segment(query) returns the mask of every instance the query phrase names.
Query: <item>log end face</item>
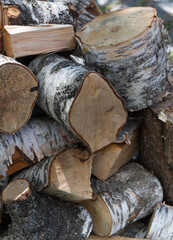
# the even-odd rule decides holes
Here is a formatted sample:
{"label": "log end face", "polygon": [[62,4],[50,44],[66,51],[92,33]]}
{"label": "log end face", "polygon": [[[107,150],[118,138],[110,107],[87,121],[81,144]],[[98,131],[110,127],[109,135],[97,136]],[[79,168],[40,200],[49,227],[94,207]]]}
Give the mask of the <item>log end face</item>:
{"label": "log end face", "polygon": [[24,125],[30,117],[32,112],[33,107],[36,101],[38,94],[37,89],[37,83],[35,78],[33,74],[25,67],[20,64],[12,63],[7,63],[2,65],[0,69],[0,85],[1,83],[0,92],[0,111],[1,115],[0,124],[0,131],[7,134],[14,133],[24,126]]}
{"label": "log end face", "polygon": [[121,98],[116,94],[114,90],[108,82],[101,76],[95,73],[88,73],[85,78],[83,84],[76,97],[73,103],[70,111],[69,120],[70,124],[72,128],[77,134],[80,138],[84,140],[90,147],[93,153],[98,150],[111,143],[116,141],[116,136],[120,129],[126,122],[127,116],[127,112],[125,111],[123,102]]}

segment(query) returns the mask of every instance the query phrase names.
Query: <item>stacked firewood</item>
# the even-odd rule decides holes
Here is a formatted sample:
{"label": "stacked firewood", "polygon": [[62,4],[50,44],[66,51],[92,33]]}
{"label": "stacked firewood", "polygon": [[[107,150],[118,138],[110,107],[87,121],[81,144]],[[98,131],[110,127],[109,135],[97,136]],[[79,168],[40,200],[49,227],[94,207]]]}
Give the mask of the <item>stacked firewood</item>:
{"label": "stacked firewood", "polygon": [[[95,1],[62,0],[53,2],[30,0],[1,0],[1,25],[0,86],[0,174],[2,178],[3,188],[1,195],[1,214],[9,214],[11,222],[5,232],[0,234],[2,240],[58,240],[109,239],[116,240],[143,239],[168,240],[173,238],[173,207],[161,202],[165,199],[169,205],[173,203],[173,194],[172,173],[173,169],[171,144],[173,140],[171,133],[173,120],[172,113],[173,101],[170,92],[172,80],[170,63],[168,57],[166,44],[167,34],[154,8],[146,7],[129,8],[110,13],[102,14]],[[148,225],[138,221],[153,213]],[[135,158],[140,149],[139,162]]]}

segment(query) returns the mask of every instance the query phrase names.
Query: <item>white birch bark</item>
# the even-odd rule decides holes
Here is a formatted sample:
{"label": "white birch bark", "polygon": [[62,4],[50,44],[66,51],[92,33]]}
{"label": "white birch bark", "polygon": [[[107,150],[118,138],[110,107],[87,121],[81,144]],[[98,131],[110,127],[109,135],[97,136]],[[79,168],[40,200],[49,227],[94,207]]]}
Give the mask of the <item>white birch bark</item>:
{"label": "white birch bark", "polygon": [[[15,152],[16,147],[20,149],[31,161],[35,162],[35,160],[39,161],[44,158],[52,155],[63,150],[68,147],[74,145],[76,142],[72,136],[68,133],[56,122],[52,120],[44,119],[40,120],[38,119],[34,119],[29,121],[25,127],[13,135],[9,135],[1,133],[0,136],[0,175],[6,175],[6,172],[9,166],[13,164],[13,155]],[[35,158],[36,155],[36,160]]]}
{"label": "white birch bark", "polygon": [[[162,24],[162,21],[156,15],[156,11],[151,8],[139,8],[129,8],[101,15],[97,17],[89,23],[84,25],[80,31],[75,35],[88,66],[95,66],[112,84],[125,101],[127,110],[130,111],[136,111],[147,107],[161,100],[165,96],[168,89],[169,66],[167,54],[167,47],[164,40],[165,40],[167,34]],[[142,27],[140,33],[140,27],[146,20],[146,25]],[[131,18],[135,23],[131,24]],[[149,14],[148,19],[144,16]],[[130,34],[128,38],[124,37],[129,34]],[[138,35],[134,36],[133,32],[134,32]]]}

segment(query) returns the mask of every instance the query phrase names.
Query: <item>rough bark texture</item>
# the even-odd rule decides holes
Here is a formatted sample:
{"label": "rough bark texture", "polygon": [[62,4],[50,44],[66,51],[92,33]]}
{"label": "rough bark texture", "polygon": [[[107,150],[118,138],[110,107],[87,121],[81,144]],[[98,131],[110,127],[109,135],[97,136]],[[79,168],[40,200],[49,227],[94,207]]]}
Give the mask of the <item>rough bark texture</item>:
{"label": "rough bark texture", "polygon": [[[95,201],[87,201],[83,204],[90,213],[93,219],[93,223],[94,225],[93,230],[97,235],[102,236],[110,236],[116,233],[125,228],[127,224],[131,223],[150,214],[154,209],[156,203],[161,202],[163,198],[163,191],[160,183],[157,178],[138,164],[134,163],[129,163],[121,168],[118,172],[110,177],[110,178],[103,182],[93,177],[91,181],[93,189],[96,193],[98,197]],[[108,217],[108,211],[110,215],[108,219]]]}
{"label": "rough bark texture", "polygon": [[119,168],[126,164],[127,162],[131,160],[134,155],[136,154],[139,149],[139,123],[134,119],[129,119],[126,125],[122,128],[120,133],[117,137],[117,141],[119,141],[119,144],[111,144],[96,152],[93,158],[93,162],[92,173],[95,176],[99,179],[103,181],[110,177],[113,174],[119,170]]}
{"label": "rough bark texture", "polygon": [[89,153],[84,150],[84,151],[80,148],[70,148],[64,151],[63,152],[52,157],[47,158],[36,164],[20,172],[14,179],[22,178],[28,180],[37,191],[60,198],[64,200],[73,201],[80,201],[90,199],[92,199],[92,190],[90,186],[91,169],[92,165],[92,160],[89,156]]}
{"label": "rough bark texture", "polygon": [[[79,45],[88,65],[97,67],[100,72],[110,80],[112,84],[118,92],[124,98],[126,105],[128,111],[136,111],[147,107],[161,100],[166,94],[168,87],[168,80],[167,82],[169,68],[166,45],[164,41],[167,35],[166,31],[163,26],[161,20],[156,15],[155,9],[149,8],[129,8],[118,11],[107,13],[97,17],[89,23],[83,26],[81,30],[76,35]],[[146,25],[140,28],[141,27],[146,20]],[[136,33],[136,36],[132,33]]]}
{"label": "rough bark texture", "polygon": [[67,5],[57,2],[58,3],[47,2],[32,0],[2,0],[3,8],[4,20],[4,24],[7,25],[25,25],[46,24],[72,24],[74,20],[73,19],[71,11]]}
{"label": "rough bark texture", "polygon": [[173,206],[171,206],[163,204],[158,204],[156,207],[149,224],[148,230],[146,236],[148,238],[150,238],[154,240],[169,240],[173,239]]}
{"label": "rough bark texture", "polygon": [[[86,210],[82,207],[69,202],[62,202],[56,199],[51,198],[47,196],[36,193],[33,188],[29,195],[20,200],[11,200],[4,202],[7,210],[9,213],[12,221],[9,227],[8,232],[8,236],[2,239],[17,240],[25,240],[29,239],[38,240],[68,240],[66,239],[75,240],[82,240],[86,239],[89,235],[92,229],[92,221],[90,216]],[[4,191],[7,192],[10,185],[21,180],[16,180],[8,185]]]}
{"label": "rough bark texture", "polygon": [[[39,93],[38,104],[45,112],[58,121],[66,128],[86,143],[93,152],[113,142],[116,142],[116,136],[119,131],[126,121],[127,115],[121,98],[116,93],[107,80],[97,73],[92,72],[84,66],[78,65],[69,60],[55,54],[38,57],[30,63],[29,67],[36,75],[39,85]],[[110,124],[107,124],[108,120]]]}
{"label": "rough bark texture", "polygon": [[36,101],[38,95],[37,88],[37,82],[34,75],[28,68],[11,58],[1,55],[0,56],[0,117],[0,132],[7,133],[14,133],[23,127],[29,119],[31,115],[33,107]]}
{"label": "rough bark texture", "polygon": [[[55,121],[47,118],[41,120],[37,119],[33,119],[29,121],[25,127],[13,135],[9,135],[1,133],[0,136],[0,175],[5,175],[7,170],[14,163],[15,159],[19,158],[17,162],[18,165],[20,159],[26,161],[27,165],[25,167],[48,156],[52,156],[52,155],[76,144],[77,141],[68,133]],[[16,148],[19,155],[15,156]],[[18,170],[21,168],[17,169]]]}
{"label": "rough bark texture", "polygon": [[173,102],[173,96],[168,96],[164,101],[157,104],[153,107],[144,111],[143,114],[144,119],[141,125],[142,127],[140,149],[140,160],[141,164],[148,169],[154,172],[156,176],[161,182],[163,187],[164,193],[164,198],[169,204],[173,204],[173,147],[172,149],[173,143],[173,138],[172,134],[173,130],[173,114],[172,110]]}

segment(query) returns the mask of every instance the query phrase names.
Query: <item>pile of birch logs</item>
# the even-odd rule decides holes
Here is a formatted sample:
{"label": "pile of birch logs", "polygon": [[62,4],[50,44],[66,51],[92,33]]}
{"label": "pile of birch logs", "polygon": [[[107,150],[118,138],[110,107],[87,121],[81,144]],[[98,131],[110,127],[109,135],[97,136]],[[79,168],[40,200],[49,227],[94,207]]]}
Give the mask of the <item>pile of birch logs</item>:
{"label": "pile of birch logs", "polygon": [[[135,7],[102,14],[94,0],[57,0],[53,2],[37,0],[1,0],[0,5],[0,130],[0,183],[1,187],[0,208],[1,223],[0,228],[0,240],[65,240],[104,239],[121,240],[140,239],[169,240],[173,239],[173,206],[167,204],[173,204],[173,152],[172,148],[173,112],[173,99],[171,87],[173,80],[167,50],[167,32],[164,28],[161,20],[157,15],[156,10],[150,7]],[[8,222],[4,223],[8,215]]]}

